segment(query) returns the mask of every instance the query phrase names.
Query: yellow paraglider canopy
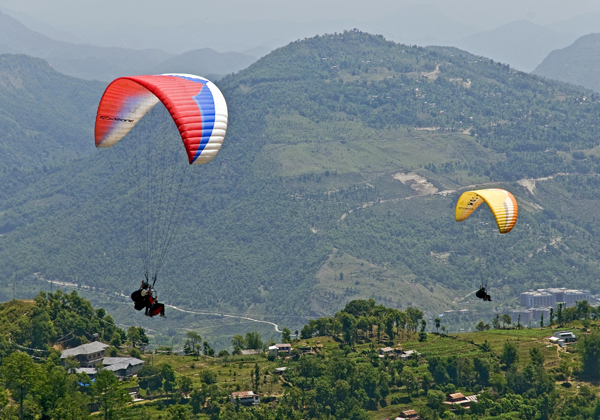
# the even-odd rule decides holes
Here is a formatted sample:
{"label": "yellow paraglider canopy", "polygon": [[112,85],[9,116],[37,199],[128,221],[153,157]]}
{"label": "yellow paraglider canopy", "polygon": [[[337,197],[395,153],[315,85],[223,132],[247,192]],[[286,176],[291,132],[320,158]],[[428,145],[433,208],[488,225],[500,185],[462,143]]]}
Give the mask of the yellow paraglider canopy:
{"label": "yellow paraglider canopy", "polygon": [[485,189],[481,190],[468,191],[462,194],[457,203],[455,213],[456,221],[462,221],[469,217],[478,206],[485,201],[490,208],[496,220],[499,230],[501,234],[507,233],[512,230],[517,220],[518,212],[518,205],[513,195],[508,191],[501,189]]}

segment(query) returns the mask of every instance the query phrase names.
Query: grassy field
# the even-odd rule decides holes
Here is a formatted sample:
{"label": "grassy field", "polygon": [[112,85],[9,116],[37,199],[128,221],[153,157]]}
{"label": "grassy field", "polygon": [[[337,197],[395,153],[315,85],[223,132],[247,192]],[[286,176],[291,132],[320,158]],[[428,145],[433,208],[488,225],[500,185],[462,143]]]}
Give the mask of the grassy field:
{"label": "grassy field", "polygon": [[447,298],[453,294],[442,287],[438,287],[432,290],[415,281],[415,276],[408,270],[404,273],[399,273],[370,263],[341,252],[334,250],[317,273],[318,284],[316,288],[317,292],[312,299],[313,310],[318,313],[326,313],[326,309],[332,306],[340,306],[354,299],[366,299],[373,298],[389,307],[404,308],[410,306],[415,302],[419,302],[419,306],[422,310],[434,312],[441,310],[450,309]]}
{"label": "grassy field", "polygon": [[[386,346],[400,346],[405,350],[415,350],[421,354],[421,358],[406,363],[405,368],[410,368],[419,379],[428,372],[427,358],[455,356],[462,358],[486,357],[490,354],[481,345],[487,342],[493,354],[491,358],[497,360],[507,340],[517,344],[519,358],[518,365],[520,369],[531,363],[530,350],[537,347],[545,358],[544,366],[552,373],[564,361],[574,373],[579,369],[580,361],[573,348],[562,349],[548,343],[548,339],[558,328],[491,330],[480,332],[443,335],[439,334],[428,334],[426,341],[420,342],[415,334],[400,334],[394,342],[380,342],[363,339],[346,357],[359,364],[372,362],[366,355],[371,350]],[[285,366],[295,370],[296,362],[291,358],[281,358],[269,361],[265,354],[254,356],[232,356],[221,358],[196,357],[162,353],[142,355],[147,364],[159,367],[167,363],[174,368],[177,378],[185,376],[191,378],[194,388],[207,387],[202,381],[203,374],[207,371],[215,374],[217,387],[223,395],[236,391],[252,390],[252,372],[259,366],[261,382],[259,393],[263,401],[275,401],[282,396],[290,385],[279,375],[275,374],[275,368]],[[404,386],[393,385],[384,405],[377,410],[368,412],[372,420],[394,418],[404,410],[425,408],[427,401],[422,390],[416,395],[410,395]],[[149,395],[143,390],[140,395],[150,400],[135,403],[128,411],[127,418],[168,419],[166,408],[171,404],[184,402],[178,393],[168,396],[161,392]],[[340,349],[340,341],[329,337],[316,337],[308,340],[294,341],[293,347],[306,346],[321,347],[321,354],[326,358]],[[600,384],[585,382],[572,373],[569,388],[561,386],[563,381],[556,382],[558,392],[563,397],[577,394],[580,386],[587,385],[596,393],[600,392]],[[568,327],[579,336],[586,334],[576,322]],[[458,387],[454,391],[470,395],[468,390]],[[209,418],[202,414],[199,418]]]}

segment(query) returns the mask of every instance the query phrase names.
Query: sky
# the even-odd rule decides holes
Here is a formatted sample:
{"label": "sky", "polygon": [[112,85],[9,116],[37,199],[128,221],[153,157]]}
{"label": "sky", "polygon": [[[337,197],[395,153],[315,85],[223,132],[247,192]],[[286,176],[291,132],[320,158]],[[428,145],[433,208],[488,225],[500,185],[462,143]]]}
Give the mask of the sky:
{"label": "sky", "polygon": [[515,20],[526,19],[542,25],[566,19],[581,14],[600,11],[600,3],[596,0],[489,0],[430,0],[426,1],[406,0],[217,0],[210,1],[198,0],[108,0],[99,1],[79,0],[0,0],[0,7],[19,11],[51,24],[59,29],[68,30],[79,28],[106,29],[114,26],[133,25],[140,27],[173,26],[197,16],[198,24],[210,19],[229,21],[249,21],[279,19],[307,22],[319,20],[374,19],[384,17],[391,12],[415,5],[430,4],[455,20],[479,30],[491,29]]}

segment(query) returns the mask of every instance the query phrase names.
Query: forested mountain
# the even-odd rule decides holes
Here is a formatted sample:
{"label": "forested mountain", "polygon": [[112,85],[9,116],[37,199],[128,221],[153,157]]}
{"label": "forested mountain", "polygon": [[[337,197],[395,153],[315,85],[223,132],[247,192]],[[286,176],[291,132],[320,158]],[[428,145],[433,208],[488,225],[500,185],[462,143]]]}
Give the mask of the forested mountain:
{"label": "forested mountain", "polygon": [[46,61],[23,55],[0,55],[0,170],[4,172],[13,168],[30,168],[34,166],[50,165],[82,156],[93,151],[93,144],[87,141],[93,134],[93,124],[96,112],[95,103],[102,93],[105,84],[98,82],[90,82],[63,75],[50,67]]}
{"label": "forested mountain", "polygon": [[[163,301],[185,307],[253,314],[273,319],[281,315],[289,327],[301,325],[302,317],[333,313],[351,298],[372,297],[392,307],[418,306],[430,316],[445,308],[463,308],[463,298],[486,280],[492,288],[495,305],[513,305],[518,292],[541,285],[599,289],[597,234],[599,167],[597,127],[600,122],[600,100],[594,93],[513,70],[507,66],[452,48],[419,48],[396,44],[379,37],[355,31],[302,40],[280,48],[239,73],[218,82],[229,104],[230,125],[222,151],[206,166],[189,168],[198,181],[187,196],[191,202],[158,283]],[[0,202],[0,278],[2,282],[32,285],[31,279],[55,279],[129,294],[143,274],[136,246],[141,208],[135,198],[135,167],[146,161],[141,148],[148,144],[153,154],[167,137],[174,153],[181,152],[177,130],[164,110],[156,109],[118,145],[45,172],[40,169],[0,174],[2,185],[13,185],[10,196]],[[510,234],[499,236],[489,210],[482,208],[464,223],[454,222],[454,206],[460,193],[470,187],[505,187],[516,195],[521,208],[518,224]]]}
{"label": "forested mountain", "polygon": [[592,33],[581,37],[568,47],[552,51],[536,68],[533,73],[551,79],[559,80],[581,86],[600,92],[600,73],[597,68],[600,64],[600,34],[596,33]]}
{"label": "forested mountain", "polygon": [[[65,74],[85,79],[109,81],[123,75],[154,73],[158,69],[168,72],[179,72],[182,67],[194,74],[201,73],[222,75],[240,70],[254,61],[254,57],[245,54],[231,53],[223,55],[215,51],[201,53],[194,51],[179,55],[173,54],[157,49],[148,49],[140,50],[111,47],[100,47],[55,40],[29,29],[14,18],[0,12],[0,53],[21,53],[45,59],[57,70]],[[203,43],[196,46],[202,47]]]}

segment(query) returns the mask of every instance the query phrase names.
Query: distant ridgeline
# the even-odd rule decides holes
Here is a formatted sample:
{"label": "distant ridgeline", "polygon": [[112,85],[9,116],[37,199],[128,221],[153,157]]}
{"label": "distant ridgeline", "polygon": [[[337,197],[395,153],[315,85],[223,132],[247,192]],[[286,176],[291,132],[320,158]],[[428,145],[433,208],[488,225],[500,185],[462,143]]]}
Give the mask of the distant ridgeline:
{"label": "distant ridgeline", "polygon": [[[193,169],[197,179],[190,203],[158,283],[163,301],[185,308],[218,309],[228,313],[268,314],[275,322],[281,315],[291,329],[302,327],[303,316],[331,315],[351,299],[372,298],[393,308],[420,307],[428,317],[455,308],[486,280],[495,305],[511,300],[529,288],[564,286],[599,292],[600,256],[596,241],[600,216],[599,99],[595,93],[513,70],[507,66],[448,47],[416,48],[389,42],[380,37],[354,31],[297,41],[275,51],[239,73],[225,77],[218,84],[228,102],[230,123],[222,151],[210,164]],[[167,147],[180,148],[178,133],[166,112],[156,108],[118,146],[47,169],[0,169],[0,181],[10,187],[0,203],[0,278],[4,285],[35,277],[77,283],[129,294],[138,284],[142,271],[135,244],[137,208],[134,196],[134,168],[145,160],[135,147],[141,144],[159,145],[164,136],[173,137]],[[515,195],[521,210],[514,231],[499,237],[489,210],[483,209],[463,223],[455,223],[453,207],[460,193],[472,185],[507,188]],[[70,117],[52,119],[56,133],[72,133]],[[4,57],[43,76],[53,70],[24,63],[21,56]],[[89,110],[99,99],[99,90],[82,98],[79,108]],[[64,81],[49,81],[50,88],[63,92]],[[76,81],[91,92],[98,87],[92,82]],[[79,144],[92,144],[92,138],[82,134]],[[10,91],[18,98],[28,96],[16,87]],[[0,114],[16,101],[0,103]],[[21,129],[33,123],[27,118],[19,120]],[[2,141],[2,146],[14,151],[18,145]],[[15,77],[9,66],[1,73]]]}

